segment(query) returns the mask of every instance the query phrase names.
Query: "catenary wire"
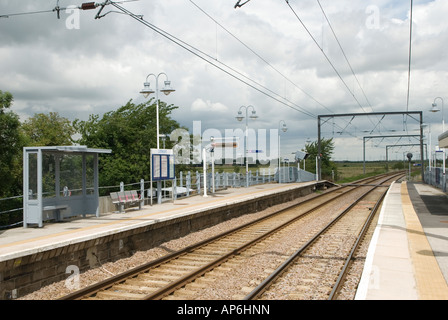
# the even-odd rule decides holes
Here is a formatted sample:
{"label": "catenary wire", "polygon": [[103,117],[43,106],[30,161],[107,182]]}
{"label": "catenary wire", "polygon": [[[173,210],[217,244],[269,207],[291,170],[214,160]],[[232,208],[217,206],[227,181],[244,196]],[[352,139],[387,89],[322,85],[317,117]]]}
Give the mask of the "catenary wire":
{"label": "catenary wire", "polygon": [[282,77],[294,86],[300,90],[311,99],[321,106],[326,109],[330,112],[334,113],[333,111],[320,102],[315,98],[294,82],[290,79],[274,66],[253,49],[249,47],[249,46],[236,36],[229,30],[209,14],[192,0],[189,1],[199,10],[219,26],[232,37],[266,64],[275,71]]}
{"label": "catenary wire", "polygon": [[[317,118],[317,116],[298,105],[282,97],[278,94],[255,81],[251,79],[220,61],[216,61],[214,58],[189,44],[186,43],[178,38],[159,28],[119,5],[113,2],[111,4],[115,7],[149,28],[193,54],[201,59],[214,66],[225,73],[265,95],[288,107],[307,115],[313,118]],[[267,90],[273,94],[270,94],[264,91],[245,80],[240,78],[224,68],[226,68],[237,73],[266,90]],[[285,100],[290,103],[287,103],[281,99]]]}
{"label": "catenary wire", "polygon": [[317,1],[322,12],[328,24],[337,43],[354,77],[366,100],[366,101],[372,110],[372,112],[374,112],[373,108],[362,87],[355,73],[343,48],[335,32],[333,27],[328,18],[324,9],[321,4],[319,0],[317,0]]}

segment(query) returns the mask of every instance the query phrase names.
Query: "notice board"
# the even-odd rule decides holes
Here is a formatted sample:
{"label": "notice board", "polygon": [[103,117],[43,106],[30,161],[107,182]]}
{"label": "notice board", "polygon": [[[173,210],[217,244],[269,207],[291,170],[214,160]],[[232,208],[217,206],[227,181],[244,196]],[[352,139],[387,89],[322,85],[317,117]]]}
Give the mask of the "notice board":
{"label": "notice board", "polygon": [[175,177],[175,164],[173,150],[171,149],[151,149],[151,175],[153,181],[168,180],[173,180]]}

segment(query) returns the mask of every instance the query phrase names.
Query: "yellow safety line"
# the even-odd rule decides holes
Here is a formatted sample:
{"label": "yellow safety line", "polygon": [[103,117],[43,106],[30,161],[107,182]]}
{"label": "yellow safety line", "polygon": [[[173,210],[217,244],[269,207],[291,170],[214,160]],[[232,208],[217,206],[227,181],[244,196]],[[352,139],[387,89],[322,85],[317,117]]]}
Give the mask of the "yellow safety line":
{"label": "yellow safety line", "polygon": [[6,244],[0,245],[0,248],[3,248],[26,243],[47,239],[63,235],[74,233],[78,233],[86,230],[93,229],[120,223],[127,221],[135,220],[172,211],[177,210],[184,210],[193,207],[206,204],[210,204],[215,202],[226,201],[233,198],[242,197],[258,193],[267,192],[265,191],[280,189],[286,186],[278,186],[271,189],[265,189],[251,192],[243,194],[235,195],[228,197],[224,199],[218,199],[212,200],[206,203],[201,203],[184,206],[178,209],[169,209],[162,211],[155,212],[148,214],[131,217],[124,219],[119,220],[86,227],[74,230],[70,230],[44,236],[42,236],[30,239],[22,240]]}
{"label": "yellow safety line", "polygon": [[448,299],[448,286],[435,257],[411,201],[409,196],[406,181],[401,184],[401,196],[403,213],[405,218],[410,253],[415,273],[417,287],[420,299],[425,300],[444,300]]}

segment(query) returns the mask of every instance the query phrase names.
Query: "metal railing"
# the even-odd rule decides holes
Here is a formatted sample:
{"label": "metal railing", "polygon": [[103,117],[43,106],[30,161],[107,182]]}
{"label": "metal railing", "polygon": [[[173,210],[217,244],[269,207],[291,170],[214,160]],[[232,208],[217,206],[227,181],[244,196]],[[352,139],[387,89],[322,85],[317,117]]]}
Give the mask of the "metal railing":
{"label": "metal railing", "polygon": [[[206,180],[207,193],[212,193],[218,190],[228,188],[239,188],[243,187],[269,183],[278,182],[278,173],[276,168],[268,168],[246,173],[226,172],[216,172],[212,181],[212,173],[208,172],[206,176]],[[162,201],[166,201],[204,193],[204,174],[198,171],[194,172],[190,171],[184,173],[182,170],[174,180],[166,181],[162,181],[161,196]],[[135,190],[144,195],[140,198],[147,204],[151,202],[156,204],[158,196],[154,181],[151,196],[151,190],[150,181],[144,181],[143,178],[140,182],[125,184],[121,181],[119,185],[113,186],[100,186],[99,189],[103,190],[102,194],[107,197],[112,192],[130,190]],[[280,171],[281,183],[310,181],[315,179],[315,175],[303,170],[295,170],[291,167]],[[0,212],[0,216],[14,213],[20,211],[19,216],[23,217],[22,206],[15,208],[9,208]],[[23,220],[5,225],[0,225],[0,230],[23,225]],[[12,197],[0,199],[0,205],[7,201],[24,197],[20,195]],[[67,191],[69,195],[76,191],[71,189]],[[100,212],[112,212],[108,209]]]}
{"label": "metal railing", "polygon": [[[187,171],[189,172],[179,174],[173,181],[162,182],[162,201],[174,199],[203,193],[204,179],[203,174],[197,171],[195,172]],[[264,183],[269,183],[274,181],[274,175],[270,173],[270,170],[262,170],[261,174],[258,170],[253,174],[250,171],[247,175],[239,173],[232,173],[224,172],[215,174],[214,185],[212,182],[212,173],[207,173],[207,192],[214,192],[213,187],[217,190],[230,187],[237,188],[246,186],[246,179],[249,179],[249,186]],[[150,181],[142,181],[125,185],[122,181],[119,185],[113,186],[100,186],[99,189],[107,190],[108,192],[129,190],[133,189],[139,190],[143,190],[144,194],[142,198],[147,201],[151,198],[150,189]],[[23,217],[23,207],[17,204],[7,204],[9,200],[11,202],[23,198],[23,194],[18,196],[8,197],[0,199],[0,218],[4,215],[10,215],[15,213],[17,217]],[[23,221],[18,221],[11,223],[0,223],[0,230],[19,226],[23,225]],[[153,187],[153,200],[157,198],[157,189]],[[70,194],[76,191],[69,189]],[[9,217],[4,220],[8,221]],[[24,204],[21,200],[20,204]],[[13,208],[14,205],[18,207]]]}
{"label": "metal railing", "polygon": [[424,178],[424,182],[437,188],[443,190],[441,191],[446,192],[447,179],[446,174],[444,175],[442,167],[426,167],[425,170]]}

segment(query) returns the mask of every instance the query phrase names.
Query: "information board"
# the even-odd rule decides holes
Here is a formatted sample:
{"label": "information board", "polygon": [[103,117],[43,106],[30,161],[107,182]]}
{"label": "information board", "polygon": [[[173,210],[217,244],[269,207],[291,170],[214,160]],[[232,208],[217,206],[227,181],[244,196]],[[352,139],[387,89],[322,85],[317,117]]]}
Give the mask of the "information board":
{"label": "information board", "polygon": [[153,181],[168,180],[174,180],[175,176],[174,154],[172,149],[151,149],[151,161],[152,179]]}

